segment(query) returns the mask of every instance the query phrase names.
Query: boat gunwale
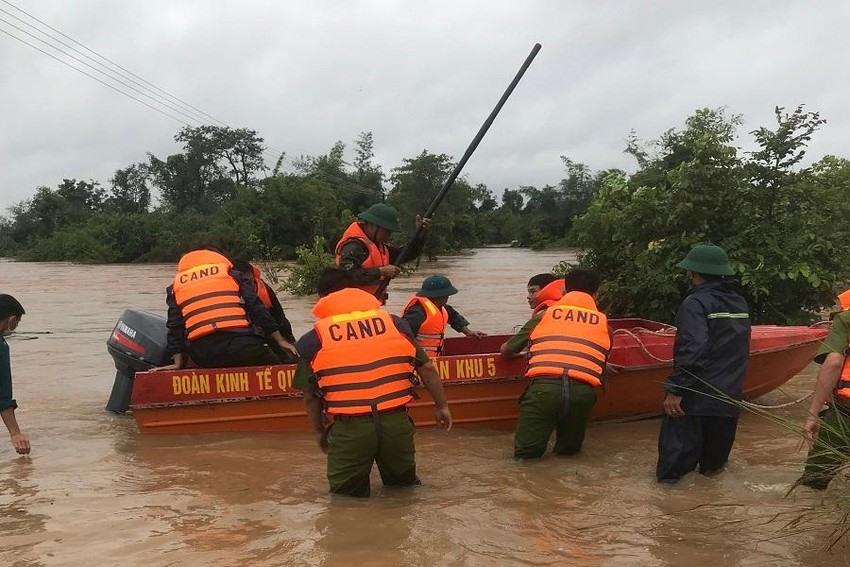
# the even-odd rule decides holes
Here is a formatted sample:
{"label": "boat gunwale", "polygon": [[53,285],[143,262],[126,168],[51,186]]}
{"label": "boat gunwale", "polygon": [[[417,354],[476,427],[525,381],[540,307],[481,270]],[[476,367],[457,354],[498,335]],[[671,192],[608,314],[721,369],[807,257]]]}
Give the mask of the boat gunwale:
{"label": "boat gunwale", "polygon": [[[249,396],[234,398],[206,399],[181,401],[158,402],[131,405],[132,410],[139,410],[212,405],[227,403],[261,401],[269,401],[285,399],[299,399],[304,397],[301,392],[273,394],[266,396]],[[498,377],[494,378],[487,377],[457,380],[442,380],[444,387],[449,387],[469,385],[485,385],[499,383],[512,383],[526,380],[525,376]],[[751,351],[750,356],[769,354],[776,352],[792,350],[816,342],[822,342],[823,338],[814,338],[800,342],[790,343],[785,345],[759,349]],[[635,372],[667,368],[672,365],[672,361],[662,363],[658,362],[644,365],[623,367],[618,375]],[[500,353],[476,353],[469,355],[453,355],[442,358],[446,359],[456,359],[471,356],[498,356]]]}

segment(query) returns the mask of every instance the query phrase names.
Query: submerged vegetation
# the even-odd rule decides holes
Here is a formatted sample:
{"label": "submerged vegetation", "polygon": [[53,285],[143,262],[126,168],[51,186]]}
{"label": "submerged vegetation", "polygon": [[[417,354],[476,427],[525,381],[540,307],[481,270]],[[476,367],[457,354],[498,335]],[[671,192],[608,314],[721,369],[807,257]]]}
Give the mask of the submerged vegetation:
{"label": "submerged vegetation", "polygon": [[[632,134],[625,150],[636,159],[637,171],[631,174],[615,169],[596,171],[562,156],[565,177],[553,185],[505,188],[498,198],[492,189],[465,179],[459,180],[438,212],[424,254],[432,256],[481,245],[517,243],[537,249],[552,244],[582,248],[581,264],[598,270],[606,281],[601,304],[614,315],[636,315],[669,322],[684,290],[682,273],[674,267],[694,243],[712,242],[728,249],[757,322],[787,323],[805,321],[833,303],[835,291],[850,282],[850,249],[847,245],[850,183],[850,160],[830,155],[804,167],[805,146],[824,120],[800,107],[789,112],[777,107],[775,127],[750,131],[756,149],[745,153],[735,145],[742,119],[719,109],[701,109],[688,118],[683,129],[669,129],[656,142],[644,143]],[[373,134],[364,131],[355,141],[349,163],[342,141],[321,156],[280,157],[272,170],[265,169],[265,142],[254,130],[207,126],[182,129],[175,137],[182,150],[163,159],[153,155],[115,172],[106,189],[99,182],[65,179],[57,188],[39,187],[32,198],[13,206],[0,222],[0,247],[4,255],[26,260],[66,260],[88,262],[174,261],[186,248],[215,244],[237,257],[255,258],[270,266],[269,275],[277,278],[280,260],[299,258],[298,268],[286,278],[286,288],[299,293],[311,288],[307,280],[317,264],[327,261],[333,244],[356,213],[378,201],[387,201],[400,209],[404,231],[396,237],[402,243],[412,230],[415,213],[423,211],[455,163],[450,156],[424,151],[386,172],[375,160]]]}

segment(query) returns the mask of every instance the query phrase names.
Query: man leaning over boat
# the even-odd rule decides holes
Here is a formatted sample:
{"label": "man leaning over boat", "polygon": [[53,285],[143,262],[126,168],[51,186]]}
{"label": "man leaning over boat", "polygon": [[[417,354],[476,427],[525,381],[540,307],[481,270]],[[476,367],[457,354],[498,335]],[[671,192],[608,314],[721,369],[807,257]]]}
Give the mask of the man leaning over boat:
{"label": "man leaning over boat", "polygon": [[[575,454],[581,449],[590,415],[596,400],[595,388],[601,386],[608,362],[612,342],[606,315],[598,310],[594,297],[600,283],[597,275],[591,271],[575,269],[569,272],[565,279],[565,294],[546,309],[537,311],[519,332],[501,346],[501,354],[507,358],[519,357],[525,347],[529,346],[529,363],[525,376],[531,381],[520,399],[519,416],[515,434],[514,458],[519,460],[539,458],[545,453],[552,430],[556,430],[555,453],[561,455]],[[559,283],[549,283],[559,289]]]}

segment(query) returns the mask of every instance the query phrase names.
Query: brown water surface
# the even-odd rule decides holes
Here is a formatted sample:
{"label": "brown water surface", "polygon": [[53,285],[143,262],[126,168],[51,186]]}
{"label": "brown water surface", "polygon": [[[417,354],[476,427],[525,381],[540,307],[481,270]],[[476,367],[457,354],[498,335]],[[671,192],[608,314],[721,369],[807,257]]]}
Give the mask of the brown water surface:
{"label": "brown water surface", "polygon": [[[373,498],[363,502],[328,497],[323,458],[310,436],[297,434],[225,434],[169,437],[139,436],[132,418],[112,416],[103,410],[115,372],[104,344],[121,311],[128,306],[164,313],[164,289],[172,276],[172,265],[113,265],[0,263],[0,291],[16,294],[28,310],[20,332],[51,331],[46,335],[15,336],[10,340],[19,420],[32,439],[32,457],[15,457],[4,431],[0,438],[0,565],[313,565],[787,565],[848,564],[847,547],[824,553],[828,532],[821,530],[794,535],[783,523],[813,506],[829,519],[829,506],[821,507],[821,496],[802,490],[789,498],[784,495],[799,473],[802,458],[793,435],[762,419],[744,415],[729,468],[716,478],[691,475],[675,488],[658,487],[653,480],[659,420],[591,425],[584,453],[571,459],[548,456],[538,463],[513,463],[511,433],[483,430],[417,432],[418,463],[424,486],[414,490],[384,490],[373,476]],[[535,252],[513,249],[485,249],[468,256],[448,257],[392,284],[390,305],[396,312],[427,273],[447,274],[461,291],[451,302],[480,330],[505,333],[528,318],[524,287],[528,277],[571,255],[565,252]],[[311,299],[280,296],[298,335],[309,328]],[[810,390],[815,370],[811,367],[784,388],[788,396],[797,397]],[[779,413],[801,419],[806,406],[800,405]],[[776,403],[789,398],[777,391],[761,401]],[[836,483],[825,496],[848,488]]]}

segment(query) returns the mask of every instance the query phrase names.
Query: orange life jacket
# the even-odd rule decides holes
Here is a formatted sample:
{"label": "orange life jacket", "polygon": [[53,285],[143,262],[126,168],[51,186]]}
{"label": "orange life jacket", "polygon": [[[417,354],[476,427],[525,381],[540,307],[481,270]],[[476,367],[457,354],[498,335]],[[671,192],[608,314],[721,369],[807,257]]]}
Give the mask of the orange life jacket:
{"label": "orange life jacket", "polygon": [[537,297],[541,301],[533,310],[533,315],[545,310],[550,306],[558,301],[565,293],[563,277],[551,282],[545,286],[538,292]]}
{"label": "orange life jacket", "polygon": [[381,308],[380,302],[371,294],[361,289],[348,288],[325,296],[317,302],[313,312],[319,319],[313,327],[322,345],[311,362],[326,412],[332,415],[364,415],[403,407],[413,399],[414,364],[416,349],[412,342],[397,329],[390,313]]}
{"label": "orange life jacket", "polygon": [[530,334],[529,362],[526,377],[531,378],[544,377],[566,377],[585,382],[593,386],[600,386],[611,344],[606,314],[599,312],[592,296],[581,292],[569,292],[548,308],[540,321]]}
{"label": "orange life jacket", "polygon": [[437,307],[429,298],[413,295],[403,309],[403,313],[418,303],[423,309],[427,317],[420,327],[416,335],[416,339],[419,344],[426,352],[431,357],[437,356],[441,352],[443,345],[445,330],[448,323],[448,313],[445,307]]}
{"label": "orange life jacket", "polygon": [[254,288],[258,297],[264,306],[269,310],[272,308],[272,302],[267,285],[262,278],[261,273],[259,268],[253,264],[250,264],[252,271],[252,275],[254,284]]}
{"label": "orange life jacket", "polygon": [[[379,246],[368,237],[363,230],[359,222],[355,221],[349,225],[337,244],[335,251],[335,260],[338,267],[341,263],[341,249],[346,242],[352,239],[360,241],[366,248],[369,254],[365,261],[361,264],[363,268],[381,268],[379,267],[390,265],[390,252],[388,247],[383,244]],[[379,289],[379,284],[367,285],[361,286],[359,288],[374,294]]]}
{"label": "orange life jacket", "polygon": [[225,256],[210,250],[203,249],[190,252],[181,257],[173,283],[174,296],[183,316],[188,340],[192,341],[220,330],[246,328],[251,327],[239,290],[238,282],[230,275],[231,263]]}

